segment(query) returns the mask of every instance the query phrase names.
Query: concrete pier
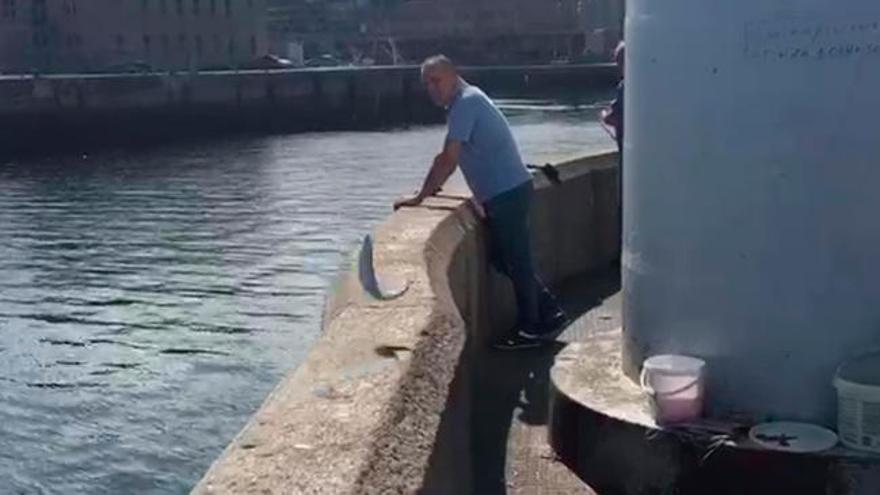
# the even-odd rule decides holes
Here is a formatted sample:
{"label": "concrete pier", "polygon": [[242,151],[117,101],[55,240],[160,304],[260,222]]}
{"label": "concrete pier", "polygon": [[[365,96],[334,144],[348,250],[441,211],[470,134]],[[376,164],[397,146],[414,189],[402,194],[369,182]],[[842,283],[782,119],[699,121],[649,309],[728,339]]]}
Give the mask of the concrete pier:
{"label": "concrete pier", "polygon": [[824,452],[806,454],[772,451],[749,440],[749,430],[755,423],[745,418],[738,420],[710,419],[676,427],[659,427],[653,419],[649,397],[623,371],[622,333],[619,327],[595,325],[596,316],[613,315],[608,321],[620,321],[619,294],[610,307],[598,307],[582,317],[574,327],[584,330],[566,348],[558,353],[550,374],[552,407],[549,420],[550,442],[562,462],[599,493],[630,495],[668,494],[695,495],[768,495],[789,494],[812,495],[872,495],[880,493],[880,456],[839,446]]}
{"label": "concrete pier", "polygon": [[[355,273],[343,279],[327,304],[323,334],[304,363],[283,381],[195,489],[193,493],[433,493],[439,494],[590,493],[586,485],[555,459],[547,441],[549,370],[559,346],[511,356],[488,349],[486,340],[510,327],[514,313],[510,284],[486,265],[483,225],[462,191],[445,191],[421,207],[404,209],[391,216],[375,233],[375,268],[380,277],[408,281],[409,288],[400,298],[382,302],[367,295]],[[560,286],[609,267],[620,254],[616,154],[608,153],[560,163],[560,185],[536,176],[537,192],[533,214],[534,242],[541,271],[550,284]],[[595,295],[579,293],[570,309],[579,312],[579,304],[592,301]]]}
{"label": "concrete pier", "polygon": [[765,450],[747,439],[751,421],[708,421],[677,429],[660,427],[652,420],[648,399],[636,383],[624,374],[620,272],[614,264],[620,252],[616,155],[609,153],[560,163],[561,184],[552,184],[540,175],[533,214],[533,240],[540,268],[576,321],[562,336],[559,345],[512,354],[487,349],[486,341],[513,323],[512,293],[506,281],[487,267],[483,226],[461,191],[445,191],[422,206],[394,213],[376,232],[374,265],[378,276],[409,283],[408,291],[398,299],[380,301],[368,296],[355,273],[346,276],[328,301],[323,334],[305,362],[282,382],[197,486],[193,493],[278,493],[579,494],[779,494],[866,495],[880,492],[880,457],[839,447],[813,456]]}

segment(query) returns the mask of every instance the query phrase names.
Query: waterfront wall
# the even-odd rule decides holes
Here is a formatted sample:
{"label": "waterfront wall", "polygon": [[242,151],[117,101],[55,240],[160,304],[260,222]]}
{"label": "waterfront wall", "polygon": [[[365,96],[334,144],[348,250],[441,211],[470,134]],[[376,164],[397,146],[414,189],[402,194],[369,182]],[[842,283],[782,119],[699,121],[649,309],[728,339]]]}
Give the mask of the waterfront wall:
{"label": "waterfront wall", "polygon": [[[487,268],[484,230],[472,205],[461,192],[448,191],[418,207],[397,212],[375,230],[374,264],[381,279],[409,281],[409,289],[398,299],[382,302],[367,295],[354,271],[343,279],[328,301],[322,334],[304,363],[286,377],[196,487],[193,493],[470,493],[472,474],[470,451],[472,403],[470,379],[489,337],[512,321],[513,309],[509,284]],[[617,156],[610,152],[560,163],[561,184],[549,184],[542,175],[536,178],[537,191],[533,214],[533,240],[542,273],[554,284],[612,263],[619,256]]]}
{"label": "waterfront wall", "polygon": [[[34,151],[45,152],[47,147],[83,151],[106,144],[128,145],[231,132],[283,132],[337,129],[357,129],[442,121],[443,113],[431,104],[421,85],[418,66],[399,67],[305,69],[301,70],[125,75],[31,76],[0,76],[0,154]],[[576,66],[495,67],[465,69],[466,77],[493,93],[542,94],[555,91],[611,87],[615,78],[615,68],[607,65],[581,65]]]}

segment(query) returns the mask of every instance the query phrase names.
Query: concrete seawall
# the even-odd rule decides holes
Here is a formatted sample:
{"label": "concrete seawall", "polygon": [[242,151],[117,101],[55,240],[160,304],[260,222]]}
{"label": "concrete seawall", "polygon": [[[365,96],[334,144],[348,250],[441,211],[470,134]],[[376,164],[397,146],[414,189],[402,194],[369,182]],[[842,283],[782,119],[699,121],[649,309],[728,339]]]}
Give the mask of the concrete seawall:
{"label": "concrete seawall", "polygon": [[[409,282],[409,289],[398,299],[382,302],[366,294],[354,272],[345,277],[328,302],[322,335],[303,364],[287,376],[195,488],[193,493],[471,493],[474,465],[470,455],[473,398],[470,377],[486,351],[485,340],[512,321],[512,296],[507,282],[487,267],[484,234],[479,217],[461,192],[445,192],[422,207],[398,211],[376,230],[374,264],[380,277]],[[616,154],[607,153],[559,163],[561,184],[549,184],[542,175],[536,178],[537,192],[533,216],[534,241],[541,270],[550,283],[558,283],[614,262],[619,252]]]}
{"label": "concrete seawall", "polygon": [[[0,137],[0,155],[33,151],[45,152],[47,146],[78,151],[105,144],[127,145],[232,132],[281,132],[336,129],[352,129],[404,124],[437,122],[443,119],[442,112],[431,105],[420,83],[418,67],[345,68],[207,73],[104,75],[0,76],[0,125],[5,130]],[[549,91],[611,87],[615,78],[615,69],[607,65],[465,68],[465,76],[492,92],[541,94]]]}

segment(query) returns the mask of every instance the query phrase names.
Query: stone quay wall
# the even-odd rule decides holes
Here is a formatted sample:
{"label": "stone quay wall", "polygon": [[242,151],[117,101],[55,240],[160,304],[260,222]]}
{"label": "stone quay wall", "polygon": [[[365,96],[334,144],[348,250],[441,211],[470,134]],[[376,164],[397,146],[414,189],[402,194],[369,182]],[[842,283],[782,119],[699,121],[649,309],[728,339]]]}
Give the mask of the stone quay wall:
{"label": "stone quay wall", "polygon": [[[398,210],[374,231],[373,264],[380,280],[408,281],[408,289],[399,298],[384,301],[370,296],[364,288],[357,267],[343,277],[327,301],[322,334],[303,363],[285,378],[194,489],[197,494],[242,493],[470,493],[472,478],[470,453],[472,401],[469,379],[488,338],[511,322],[514,314],[510,284],[487,267],[485,233],[480,219],[464,191],[445,191],[420,207]],[[549,283],[556,284],[610,264],[620,256],[617,154],[606,153],[559,162],[560,183],[551,183],[542,174],[535,177],[537,192],[532,214],[533,242],[541,271]]]}
{"label": "stone quay wall", "polygon": [[[102,145],[132,145],[234,132],[288,132],[339,129],[358,129],[443,121],[443,112],[432,105],[422,87],[418,66],[399,67],[338,68],[200,73],[167,73],[104,75],[16,75],[0,77],[0,155],[33,152],[45,152],[47,147],[81,152]],[[617,71],[612,65],[592,65],[464,68],[464,76],[492,93],[544,94],[548,92],[612,87]]]}

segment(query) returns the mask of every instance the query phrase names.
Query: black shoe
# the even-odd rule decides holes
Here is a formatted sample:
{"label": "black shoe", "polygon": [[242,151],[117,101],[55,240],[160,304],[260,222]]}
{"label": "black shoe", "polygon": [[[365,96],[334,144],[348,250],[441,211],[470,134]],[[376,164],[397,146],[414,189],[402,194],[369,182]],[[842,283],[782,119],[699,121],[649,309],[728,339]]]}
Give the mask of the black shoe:
{"label": "black shoe", "polygon": [[524,337],[521,332],[516,334],[508,336],[497,341],[492,344],[492,347],[497,350],[517,350],[532,349],[540,347],[547,344],[541,340]]}
{"label": "black shoe", "polygon": [[564,312],[560,311],[550,318],[540,331],[536,330],[519,330],[518,335],[526,339],[546,341],[554,341],[564,332],[572,322]]}

